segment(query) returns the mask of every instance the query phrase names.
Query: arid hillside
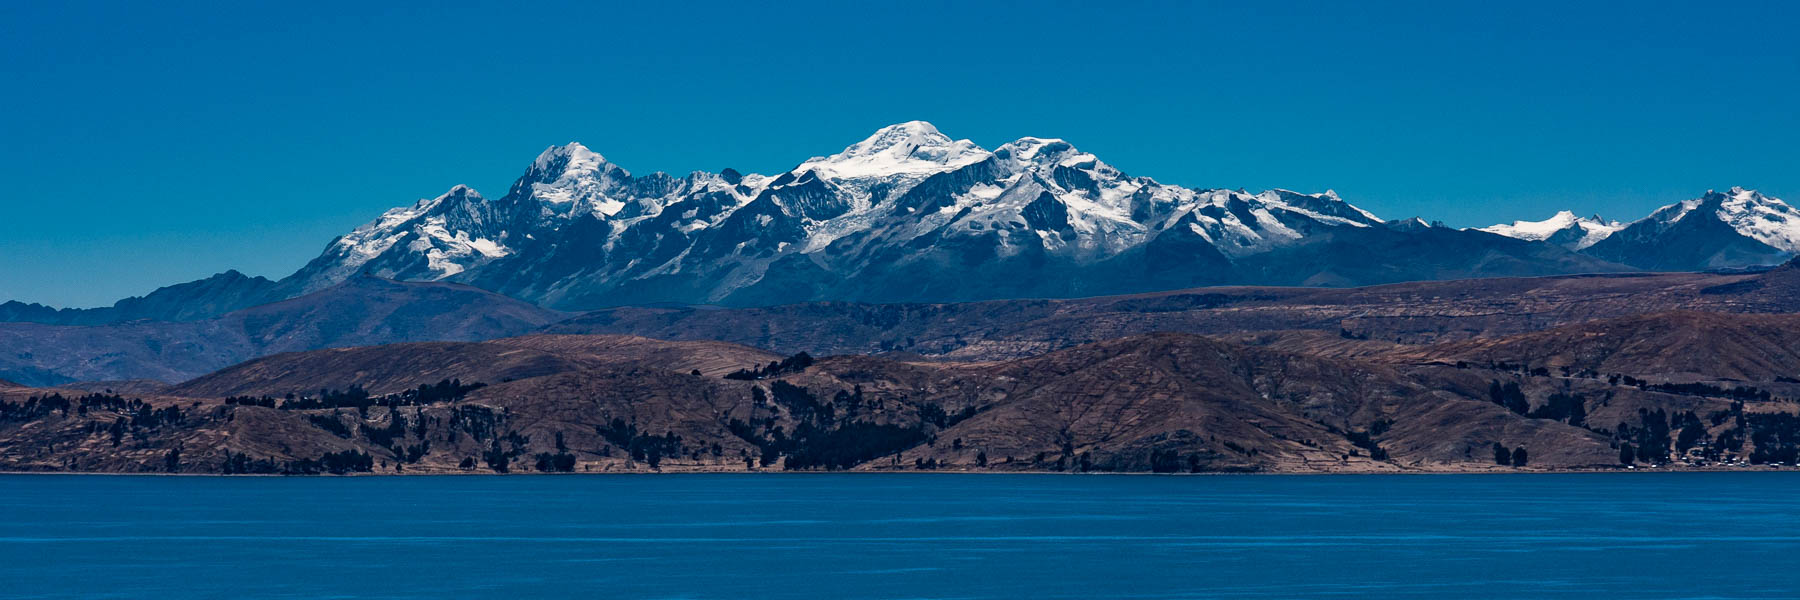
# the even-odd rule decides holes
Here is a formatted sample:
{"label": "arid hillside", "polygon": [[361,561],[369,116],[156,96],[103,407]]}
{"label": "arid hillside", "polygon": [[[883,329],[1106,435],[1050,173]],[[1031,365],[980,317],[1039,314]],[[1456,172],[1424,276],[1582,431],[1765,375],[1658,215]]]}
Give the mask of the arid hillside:
{"label": "arid hillside", "polygon": [[1386,354],[1397,360],[1476,363],[1484,365],[1515,365],[1530,369],[1544,368],[1559,373],[1619,374],[1662,381],[1724,380],[1728,381],[1795,382],[1800,373],[1800,315],[1758,315],[1677,311],[1590,321],[1536,332],[1500,337],[1487,337],[1418,348],[1396,348]]}
{"label": "arid hillside", "polygon": [[[668,342],[621,336],[531,336],[476,343],[419,343],[293,353],[250,361],[143,398],[72,389],[7,388],[0,395],[0,470],[227,473],[350,473],[824,470],[983,470],[1166,472],[1393,472],[1609,469],[1647,464],[1698,468],[1792,461],[1799,445],[1792,402],[1755,382],[1732,387],[1678,386],[1523,364],[1448,362],[1467,342],[1417,348],[1332,335],[1311,339],[1367,348],[1362,358],[1333,358],[1182,333],[1125,336],[1020,359],[981,362],[911,361],[875,356],[787,357],[720,342]],[[1695,375],[1711,379],[1766,373],[1722,364]]]}
{"label": "arid hillside", "polygon": [[1280,331],[1318,331],[1349,338],[1416,345],[1531,332],[1586,321],[1677,310],[1746,314],[1800,313],[1800,266],[1790,264],[1760,273],[1660,273],[1433,281],[1345,289],[1228,287],[1069,300],[1012,300],[950,304],[889,304],[813,303],[742,309],[632,307],[596,311],[547,327],[551,332],[629,334],[661,339],[726,341],[786,353],[805,351],[817,355],[899,352],[958,360],[1002,360],[1026,357],[1080,344],[1154,332],[1181,332],[1227,336]]}

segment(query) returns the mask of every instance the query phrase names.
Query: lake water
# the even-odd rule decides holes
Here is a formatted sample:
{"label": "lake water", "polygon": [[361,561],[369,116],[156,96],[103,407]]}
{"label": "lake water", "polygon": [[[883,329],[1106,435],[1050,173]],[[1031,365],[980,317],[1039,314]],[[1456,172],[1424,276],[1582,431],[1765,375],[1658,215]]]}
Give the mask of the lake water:
{"label": "lake water", "polygon": [[1349,596],[1396,597],[1796,597],[1800,589],[1800,473],[1407,476],[742,475],[275,478],[84,476],[0,476],[0,598],[168,597],[515,598],[559,596],[602,598],[1227,598]]}

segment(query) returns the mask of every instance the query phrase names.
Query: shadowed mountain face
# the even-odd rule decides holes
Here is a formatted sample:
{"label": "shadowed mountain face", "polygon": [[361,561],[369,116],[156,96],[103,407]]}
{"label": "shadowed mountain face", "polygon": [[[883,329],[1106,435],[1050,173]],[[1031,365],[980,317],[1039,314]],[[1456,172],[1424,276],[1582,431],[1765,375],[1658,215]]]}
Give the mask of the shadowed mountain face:
{"label": "shadowed mountain face", "polygon": [[276,292],[276,283],[265,278],[246,276],[234,270],[205,279],[161,288],[145,296],[122,299],[112,307],[88,309],[56,309],[41,305],[10,301],[0,304],[0,322],[28,322],[63,325],[98,325],[137,320],[176,321],[194,321],[285,298]]}
{"label": "shadowed mountain face", "polygon": [[1758,267],[1778,264],[1800,253],[1800,211],[1776,198],[1767,197],[1755,191],[1735,187],[1725,192],[1709,191],[1700,197],[1664,206],[1643,219],[1629,223],[1610,222],[1598,217],[1580,218],[1565,210],[1545,221],[1519,221],[1480,229],[1488,232],[1524,240],[1541,241],[1615,263],[1653,271],[1686,271]]}
{"label": "shadowed mountain face", "polygon": [[1800,212],[1777,199],[1765,197],[1755,191],[1734,188],[1725,193],[1709,192],[1700,198],[1667,206],[1593,244],[1585,252],[1599,258],[1651,270],[1697,270],[1777,264],[1793,256],[1800,248]]}
{"label": "shadowed mountain face", "polygon": [[630,307],[595,311],[550,327],[553,332],[631,334],[666,339],[729,341],[787,353],[803,351],[819,354],[902,352],[952,359],[990,360],[1026,357],[1087,342],[1165,330],[1220,335],[1296,330],[1327,333],[1328,337],[1416,344],[1532,332],[1570,323],[1671,310],[1695,310],[1729,313],[1783,313],[1800,311],[1800,269],[1790,264],[1759,274],[1678,273],[1422,282],[1349,289],[1233,287],[1069,300],[1015,300],[952,304],[889,304],[811,303],[760,308],[726,309]]}
{"label": "shadowed mountain face", "polygon": [[[80,381],[109,382],[142,379],[177,382],[246,359],[283,351],[434,340],[480,340],[532,332],[637,335],[657,339],[731,342],[783,353],[806,351],[817,355],[895,352],[958,360],[1000,360],[1032,356],[1082,343],[1166,330],[1234,337],[1314,353],[1320,346],[1288,331],[1324,333],[1330,339],[1418,344],[1529,332],[1582,321],[1673,310],[1743,313],[1800,312],[1800,270],[1789,264],[1763,273],[1717,274],[1695,273],[1488,279],[1413,283],[1350,289],[1232,287],[1066,300],[1004,300],[951,304],[807,303],[760,308],[632,307],[596,311],[572,317],[464,286],[439,283],[400,283],[366,277],[299,299],[247,309],[212,319],[173,323],[138,321],[91,327],[54,326],[30,323],[0,324],[0,340],[11,352],[0,356],[0,375],[28,384],[46,385]],[[1366,344],[1342,348],[1354,355],[1366,353]]]}
{"label": "shadowed mountain face", "polygon": [[465,286],[439,283],[403,283],[358,276],[336,286],[303,297],[242,310],[209,319],[184,322],[135,321],[97,326],[61,326],[32,323],[0,323],[0,346],[11,350],[0,357],[0,374],[29,385],[51,385],[73,381],[144,379],[177,382],[255,357],[279,352],[424,340],[478,340],[525,333],[566,317],[562,314]]}

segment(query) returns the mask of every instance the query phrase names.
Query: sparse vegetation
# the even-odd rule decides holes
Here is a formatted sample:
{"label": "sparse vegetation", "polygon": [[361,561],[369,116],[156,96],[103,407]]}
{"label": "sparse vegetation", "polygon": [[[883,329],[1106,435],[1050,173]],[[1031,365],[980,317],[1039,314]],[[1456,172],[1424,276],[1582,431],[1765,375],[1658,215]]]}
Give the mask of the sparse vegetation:
{"label": "sparse vegetation", "polygon": [[741,369],[727,374],[723,378],[738,380],[761,380],[777,377],[785,374],[800,372],[814,363],[814,358],[805,352],[801,352],[780,361],[771,362],[765,366],[752,369]]}

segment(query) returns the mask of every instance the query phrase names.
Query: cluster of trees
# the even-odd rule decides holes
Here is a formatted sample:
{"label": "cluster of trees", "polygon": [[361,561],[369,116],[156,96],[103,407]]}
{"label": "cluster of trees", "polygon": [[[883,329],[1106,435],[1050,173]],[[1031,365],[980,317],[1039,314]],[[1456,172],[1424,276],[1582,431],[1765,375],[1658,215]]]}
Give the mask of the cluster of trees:
{"label": "cluster of trees", "polygon": [[[784,381],[775,381],[770,386],[769,398],[776,404],[786,408],[795,420],[803,422],[828,423],[837,419],[835,404],[829,401],[822,402],[811,392],[802,387],[790,384]],[[765,401],[761,388],[754,388],[752,401],[759,404]]]}
{"label": "cluster of trees", "polygon": [[286,410],[303,410],[351,408],[365,411],[369,408],[377,406],[393,407],[426,405],[460,400],[473,391],[486,386],[482,383],[463,384],[459,379],[446,379],[434,384],[422,384],[416,388],[396,393],[374,396],[359,385],[354,385],[345,390],[321,389],[318,396],[298,396],[291,394],[280,400],[267,396],[235,396],[226,398],[225,403],[230,405],[256,406]]}
{"label": "cluster of trees", "polygon": [[1562,392],[1554,393],[1548,397],[1545,404],[1533,409],[1519,385],[1515,382],[1502,383],[1497,380],[1491,380],[1488,392],[1490,401],[1522,416],[1537,419],[1544,419],[1568,422],[1572,426],[1585,427],[1586,412],[1584,399],[1578,395]]}
{"label": "cluster of trees", "polygon": [[1615,439],[1620,441],[1621,452],[1620,456],[1622,464],[1630,465],[1634,461],[1656,464],[1668,462],[1673,444],[1670,426],[1665,412],[1661,409],[1652,410],[1640,409],[1639,414],[1641,425],[1636,427],[1621,421],[1614,430]]}
{"label": "cluster of trees", "polygon": [[152,428],[168,425],[181,425],[185,416],[179,407],[173,405],[162,408],[156,408],[138,399],[126,399],[116,395],[94,393],[71,400],[59,393],[46,396],[32,396],[22,402],[0,401],[0,423],[36,421],[54,414],[66,417],[72,409],[81,417],[96,412],[118,413],[126,416],[128,426],[132,428]]}
{"label": "cluster of trees", "polygon": [[[335,411],[329,414],[308,415],[307,419],[313,426],[331,433],[340,438],[353,439],[358,430],[371,445],[387,448],[393,455],[398,464],[418,463],[429,451],[430,443],[426,438],[425,418],[422,414],[418,416],[416,429],[409,429],[405,416],[396,408],[390,408],[389,420],[385,426],[373,426],[365,420],[359,419],[354,427],[344,421],[344,415]],[[415,433],[420,442],[410,445],[405,444],[409,432]]]}
{"label": "cluster of trees", "polygon": [[1492,380],[1488,391],[1490,401],[1520,415],[1527,415],[1530,411],[1530,405],[1519,385],[1515,382],[1508,382],[1503,384],[1497,380]]}
{"label": "cluster of trees", "polygon": [[1495,463],[1502,466],[1522,467],[1527,466],[1529,459],[1529,454],[1525,447],[1520,447],[1510,450],[1498,442],[1494,442],[1492,447]]}
{"label": "cluster of trees", "polygon": [[[1639,462],[1654,464],[1666,463],[1670,460],[1671,452],[1684,455],[1693,448],[1705,446],[1705,456],[1716,460],[1726,452],[1737,452],[1742,450],[1743,438],[1740,427],[1734,427],[1709,443],[1708,427],[1695,412],[1689,411],[1670,415],[1662,409],[1639,409],[1639,426],[1621,422],[1612,434],[1620,449],[1619,460],[1624,466]],[[1742,423],[1742,402],[1735,402],[1732,411],[1720,411],[1711,416],[1713,424],[1717,425],[1734,416]]]}
{"label": "cluster of trees", "polygon": [[231,406],[258,406],[266,408],[276,408],[279,402],[276,398],[265,396],[258,397],[248,396],[231,396],[224,399],[224,404]]}
{"label": "cluster of trees", "polygon": [[804,351],[779,361],[772,361],[767,365],[753,369],[740,369],[723,376],[727,379],[740,380],[761,380],[779,376],[784,374],[800,372],[814,363],[814,358]]}
{"label": "cluster of trees", "polygon": [[521,435],[516,431],[508,431],[505,435],[489,440],[488,448],[483,452],[482,460],[490,469],[498,473],[505,473],[510,472],[510,464],[513,459],[525,454],[530,438]]}
{"label": "cluster of trees", "polygon": [[[753,399],[757,404],[771,402],[785,408],[798,423],[790,434],[771,419],[756,419],[751,422],[733,419],[727,425],[728,431],[759,448],[761,466],[771,466],[786,456],[783,468],[788,470],[845,469],[886,456],[897,456],[900,451],[932,440],[932,432],[949,427],[976,414],[974,406],[951,414],[937,404],[925,404],[919,407],[919,421],[915,424],[882,423],[854,417],[855,409],[866,405],[860,386],[852,392],[839,391],[832,401],[822,401],[808,389],[776,380],[767,395],[759,388],[753,389]],[[936,462],[916,461],[916,468],[936,468]],[[846,414],[840,418],[838,404],[846,407]]]}
{"label": "cluster of trees", "polygon": [[818,428],[810,423],[803,423],[796,427],[794,437],[784,440],[785,447],[776,449],[789,457],[783,467],[789,470],[802,470],[820,468],[831,470],[847,469],[868,461],[892,454],[925,441],[927,436],[920,428],[856,421],[827,430]]}
{"label": "cluster of trees", "polygon": [[44,397],[30,396],[26,401],[18,403],[0,400],[0,423],[27,422],[41,419],[56,413],[66,416],[71,406],[71,402],[60,394]]}
{"label": "cluster of trees", "polygon": [[1568,393],[1558,392],[1550,395],[1545,404],[1533,410],[1527,415],[1531,418],[1564,421],[1575,427],[1585,427],[1586,412],[1584,399],[1577,395]]}
{"label": "cluster of trees", "polygon": [[615,417],[606,424],[595,426],[596,433],[613,445],[626,450],[632,460],[646,463],[653,468],[660,468],[661,461],[666,457],[679,456],[684,452],[680,436],[670,432],[659,435],[646,434],[638,430],[636,425]]}
{"label": "cluster of trees", "polygon": [[59,394],[44,397],[32,397],[21,403],[0,402],[0,423],[42,419],[55,412],[66,417],[72,408],[83,417],[99,417],[98,412],[118,415],[110,421],[98,418],[89,420],[81,430],[88,435],[107,434],[113,446],[119,446],[128,434],[142,438],[145,431],[183,425],[188,418],[178,405],[157,408],[136,398],[128,400],[115,395],[103,394],[90,394],[71,401]]}
{"label": "cluster of trees", "polygon": [[[1490,362],[1485,366],[1489,370],[1515,372],[1521,375],[1544,377],[1550,376],[1551,372],[1547,367],[1529,367],[1525,365],[1502,361],[1498,362]],[[1465,361],[1458,361],[1455,366],[1460,369],[1467,369],[1476,366]],[[1568,375],[1568,370],[1565,366],[1563,373]]]}
{"label": "cluster of trees", "polygon": [[1345,434],[1346,439],[1354,445],[1366,451],[1371,459],[1380,461],[1389,459],[1388,453],[1373,437],[1385,432],[1387,427],[1391,426],[1391,422],[1383,420],[1373,424],[1369,431],[1351,431]]}
{"label": "cluster of trees", "polygon": [[341,438],[348,439],[352,437],[353,433],[349,427],[343,423],[340,416],[336,414],[328,415],[309,415],[308,419],[311,424],[316,427],[327,431]]}
{"label": "cluster of trees", "polygon": [[380,427],[371,427],[366,421],[360,425],[363,435],[371,444],[389,449],[399,464],[417,463],[429,452],[430,442],[426,437],[426,417],[421,414],[415,415],[415,425],[410,431],[418,439],[418,443],[409,445],[405,444],[409,431],[407,419],[398,408],[390,407],[388,423]]}
{"label": "cluster of trees", "polygon": [[376,404],[376,399],[365,389],[358,385],[354,385],[345,390],[321,389],[319,395],[314,397],[290,397],[277,407],[282,410],[302,410],[350,408],[364,410]]}
{"label": "cluster of trees", "polygon": [[323,473],[340,474],[373,471],[374,457],[356,450],[327,453],[318,458],[279,462],[267,458],[253,459],[246,454],[227,451],[220,469],[223,474],[261,474],[314,475]]}
{"label": "cluster of trees", "polygon": [[541,472],[573,472],[576,464],[576,457],[568,451],[564,438],[564,434],[560,431],[555,433],[555,446],[556,450],[554,454],[546,452],[538,453],[535,457],[535,469]]}
{"label": "cluster of trees", "polygon": [[1781,463],[1786,464],[1800,464],[1800,416],[1788,413],[1747,414],[1747,419],[1751,432],[1749,438],[1754,446],[1748,458],[1751,463],[1756,464]]}
{"label": "cluster of trees", "polygon": [[955,413],[948,413],[940,406],[934,403],[926,403],[919,408],[921,423],[931,424],[941,429],[949,428],[973,416],[979,412],[976,406],[969,406]]}
{"label": "cluster of trees", "polygon": [[1201,473],[1205,469],[1199,454],[1183,454],[1174,449],[1166,450],[1157,449],[1150,453],[1150,470],[1154,473]]}
{"label": "cluster of trees", "polygon": [[505,410],[497,412],[487,406],[471,405],[458,405],[451,412],[447,432],[450,444],[458,443],[461,435],[466,434],[478,442],[484,442],[499,436],[500,430],[506,426],[509,416]]}

